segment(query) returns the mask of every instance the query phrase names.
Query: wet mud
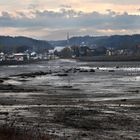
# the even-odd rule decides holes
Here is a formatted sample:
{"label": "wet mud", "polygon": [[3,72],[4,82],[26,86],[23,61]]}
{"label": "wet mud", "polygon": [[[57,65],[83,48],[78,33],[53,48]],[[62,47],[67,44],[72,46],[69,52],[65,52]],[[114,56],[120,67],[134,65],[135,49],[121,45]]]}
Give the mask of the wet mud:
{"label": "wet mud", "polygon": [[[35,132],[49,137],[49,139],[64,140],[139,140],[140,138],[140,103],[139,101],[140,97],[139,93],[140,89],[139,84],[139,71],[123,71],[120,65],[116,68],[113,66],[108,68],[97,66],[93,68],[92,64],[73,62],[58,61],[54,63],[62,67],[50,68],[43,67],[44,68],[35,71],[14,73],[0,78],[0,124],[1,128],[11,128],[10,132],[17,129],[21,131],[20,135],[25,134],[25,129],[29,132]],[[0,129],[0,133],[1,135],[4,129]],[[32,139],[36,138],[31,137]],[[30,137],[31,133],[29,133]]]}

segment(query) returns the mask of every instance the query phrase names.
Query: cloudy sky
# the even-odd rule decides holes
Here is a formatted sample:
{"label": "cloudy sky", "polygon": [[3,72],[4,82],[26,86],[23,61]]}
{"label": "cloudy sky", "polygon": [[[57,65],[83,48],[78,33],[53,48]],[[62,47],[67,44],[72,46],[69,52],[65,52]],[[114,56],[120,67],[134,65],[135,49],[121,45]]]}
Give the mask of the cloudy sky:
{"label": "cloudy sky", "polygon": [[140,0],[0,0],[0,35],[22,36],[26,36],[46,40],[52,40],[65,39],[68,31],[71,36],[81,36],[86,35],[99,36],[103,35],[124,34],[135,34],[140,33]]}

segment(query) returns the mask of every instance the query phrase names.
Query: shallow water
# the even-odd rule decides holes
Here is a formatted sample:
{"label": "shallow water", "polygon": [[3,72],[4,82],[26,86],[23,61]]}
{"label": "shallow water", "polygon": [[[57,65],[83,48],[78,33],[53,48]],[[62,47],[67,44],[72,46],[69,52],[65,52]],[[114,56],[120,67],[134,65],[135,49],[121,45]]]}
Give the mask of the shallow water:
{"label": "shallow water", "polygon": [[[81,73],[77,72],[75,73],[71,73],[66,77],[55,76],[55,74],[46,75],[40,76],[33,78],[28,78],[26,82],[25,81],[21,81],[20,82],[19,77],[12,77],[12,79],[8,80],[5,81],[4,84],[34,86],[39,86],[39,87],[44,89],[46,87],[43,85],[49,85],[55,87],[69,86],[70,84],[73,88],[78,89],[79,89],[85,94],[87,94],[86,98],[94,98],[94,100],[99,99],[97,100],[105,98],[106,99],[111,98],[109,99],[116,98],[128,98],[126,97],[133,98],[134,95],[134,98],[139,98],[139,94],[138,92],[134,92],[135,90],[139,90],[140,80],[140,62],[77,62],[74,60],[55,60],[53,61],[49,61],[43,62],[36,64],[25,65],[13,66],[1,66],[0,71],[0,76],[3,77],[22,73],[26,73],[40,71],[44,71],[44,72],[49,70],[56,71],[60,71],[63,69],[67,69],[72,67],[74,68],[87,69],[85,70],[94,69],[95,71],[96,72]],[[114,70],[114,72],[109,72],[109,70]]]}

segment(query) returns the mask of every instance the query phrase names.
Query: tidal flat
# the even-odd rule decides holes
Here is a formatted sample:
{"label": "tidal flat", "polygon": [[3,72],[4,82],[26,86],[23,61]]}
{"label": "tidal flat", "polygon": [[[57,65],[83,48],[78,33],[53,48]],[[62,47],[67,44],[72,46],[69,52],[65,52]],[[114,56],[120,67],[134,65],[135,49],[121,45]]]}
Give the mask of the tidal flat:
{"label": "tidal flat", "polygon": [[53,61],[43,62],[35,64],[11,66],[1,66],[0,73],[0,135],[3,140],[12,140],[12,137],[4,137],[4,135],[11,134],[14,132],[13,140],[19,139],[19,135],[24,137],[23,139],[52,140],[140,140],[140,62],[78,62],[74,60],[55,60]]}

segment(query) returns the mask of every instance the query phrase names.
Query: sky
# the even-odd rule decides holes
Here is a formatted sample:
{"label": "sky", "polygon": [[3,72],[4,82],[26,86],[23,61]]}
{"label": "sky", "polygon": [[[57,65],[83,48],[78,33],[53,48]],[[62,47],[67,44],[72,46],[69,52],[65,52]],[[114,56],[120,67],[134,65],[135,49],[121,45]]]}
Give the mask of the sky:
{"label": "sky", "polygon": [[140,34],[140,0],[0,0],[0,35],[19,36],[25,36],[43,40],[57,40],[66,39],[67,33],[69,31],[70,37],[75,36],[86,36],[84,35],[96,36],[113,35],[117,34],[121,35],[126,34]]}

